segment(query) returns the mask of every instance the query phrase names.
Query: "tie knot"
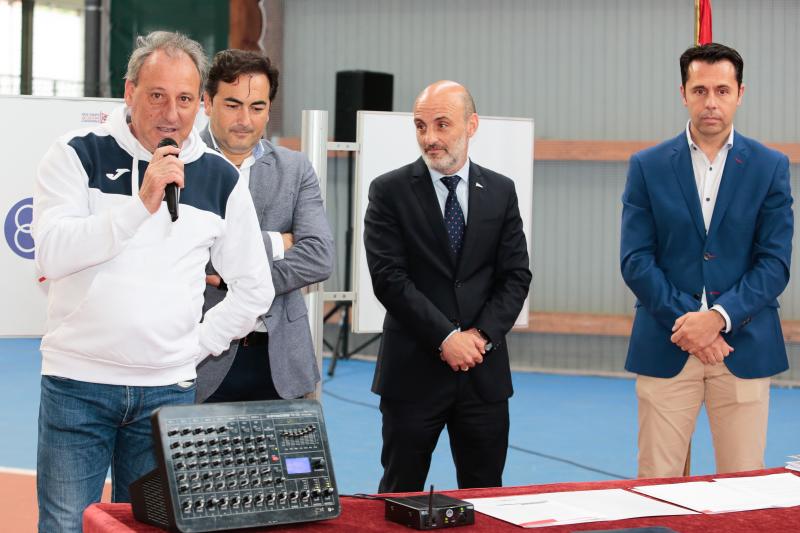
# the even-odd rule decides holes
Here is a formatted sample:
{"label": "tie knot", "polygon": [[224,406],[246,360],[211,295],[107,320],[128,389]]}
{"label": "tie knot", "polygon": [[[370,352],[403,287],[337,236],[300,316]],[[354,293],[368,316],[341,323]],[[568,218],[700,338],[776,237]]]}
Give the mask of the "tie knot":
{"label": "tie knot", "polygon": [[452,176],[445,176],[440,179],[445,185],[451,193],[455,192],[457,186],[460,180],[460,177],[456,175]]}

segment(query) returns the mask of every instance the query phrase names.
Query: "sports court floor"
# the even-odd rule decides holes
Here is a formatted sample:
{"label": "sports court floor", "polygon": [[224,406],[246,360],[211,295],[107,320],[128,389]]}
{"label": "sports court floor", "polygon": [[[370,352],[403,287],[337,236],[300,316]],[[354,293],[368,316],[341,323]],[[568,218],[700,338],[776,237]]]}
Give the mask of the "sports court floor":
{"label": "sports court floor", "polygon": [[[504,485],[538,484],[565,481],[582,481],[634,477],[636,473],[636,406],[633,379],[556,375],[518,372],[513,375],[515,392],[510,402],[511,420],[510,447],[504,475]],[[0,339],[0,454],[0,516],[21,515],[19,532],[34,531],[31,510],[35,510],[35,496],[32,473],[35,468],[40,359],[37,339]],[[369,391],[374,367],[374,362],[352,359],[338,362],[334,378],[325,377],[322,400],[338,486],[341,493],[375,492],[380,477],[380,416],[377,397]],[[788,455],[800,453],[800,389],[772,388],[766,466],[782,466]],[[435,453],[428,481],[440,489],[456,488],[455,474],[449,454],[447,435],[444,431]],[[706,474],[715,471],[706,418],[701,414],[693,442],[692,474]]]}

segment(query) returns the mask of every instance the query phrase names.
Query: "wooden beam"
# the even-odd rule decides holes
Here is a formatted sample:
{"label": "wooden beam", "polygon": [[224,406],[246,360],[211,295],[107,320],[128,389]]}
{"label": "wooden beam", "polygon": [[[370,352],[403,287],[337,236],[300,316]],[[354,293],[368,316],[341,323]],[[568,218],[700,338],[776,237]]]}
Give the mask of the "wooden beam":
{"label": "wooden beam", "polygon": [[[534,160],[539,161],[587,161],[610,162],[627,162],[634,153],[655,145],[656,141],[581,141],[536,139],[534,149]],[[800,164],[800,143],[766,143],[766,145],[786,154],[792,164]],[[299,138],[280,138],[279,143],[283,146],[297,150],[300,145]],[[342,152],[334,156],[342,157],[347,152]]]}
{"label": "wooden beam", "polygon": [[228,44],[230,48],[255,51],[260,51],[260,46],[259,40],[262,30],[262,14],[258,4],[258,0],[229,0],[229,39]]}
{"label": "wooden beam", "polygon": [[[527,333],[573,335],[604,336],[629,337],[632,327],[633,317],[628,315],[550,312],[531,312],[529,318],[529,326],[525,328],[516,328],[512,331],[519,333]],[[791,343],[800,343],[800,320],[782,320],[782,327],[785,341]],[[324,308],[326,313],[333,308],[334,302],[326,302]],[[338,315],[335,320],[339,319]]]}
{"label": "wooden beam", "polygon": [[582,141],[537,139],[534,144],[534,159],[538,161],[627,161],[635,153],[649,147],[654,146],[657,142],[647,141]]}

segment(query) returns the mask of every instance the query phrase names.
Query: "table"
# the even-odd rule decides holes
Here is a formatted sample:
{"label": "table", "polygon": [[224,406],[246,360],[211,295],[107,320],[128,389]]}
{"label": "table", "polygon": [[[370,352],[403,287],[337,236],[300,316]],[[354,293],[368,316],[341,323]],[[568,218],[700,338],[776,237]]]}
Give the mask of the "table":
{"label": "table", "polygon": [[[800,506],[790,508],[757,510],[713,515],[696,515],[642,518],[539,528],[530,531],[541,531],[545,533],[559,533],[661,525],[669,527],[680,533],[745,532],[794,533],[800,532]],[[341,500],[342,514],[337,519],[325,521],[249,530],[253,532],[261,531],[269,533],[288,532],[319,533],[386,532],[411,531],[406,527],[383,520],[384,502],[343,496]],[[725,475],[701,476],[685,478],[672,478],[571,483],[447,491],[442,492],[459,499],[494,496],[614,488],[627,488],[642,485],[708,480],[718,477],[733,477],[788,472],[783,467],[764,470]],[[84,533],[108,533],[115,532],[157,533],[163,530],[137,522],[133,517],[130,504],[93,504],[84,513]],[[466,533],[474,533],[523,531],[524,529],[476,512],[475,524],[457,529]]]}

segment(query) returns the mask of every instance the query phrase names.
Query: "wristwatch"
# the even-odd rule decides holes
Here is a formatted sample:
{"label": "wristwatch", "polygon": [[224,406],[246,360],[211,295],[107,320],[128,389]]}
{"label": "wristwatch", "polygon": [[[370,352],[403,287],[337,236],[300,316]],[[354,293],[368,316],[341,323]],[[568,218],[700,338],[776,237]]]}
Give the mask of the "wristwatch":
{"label": "wristwatch", "polygon": [[485,351],[491,351],[494,347],[494,346],[491,340],[487,334],[482,330],[481,329],[477,329],[478,332],[485,341]]}

